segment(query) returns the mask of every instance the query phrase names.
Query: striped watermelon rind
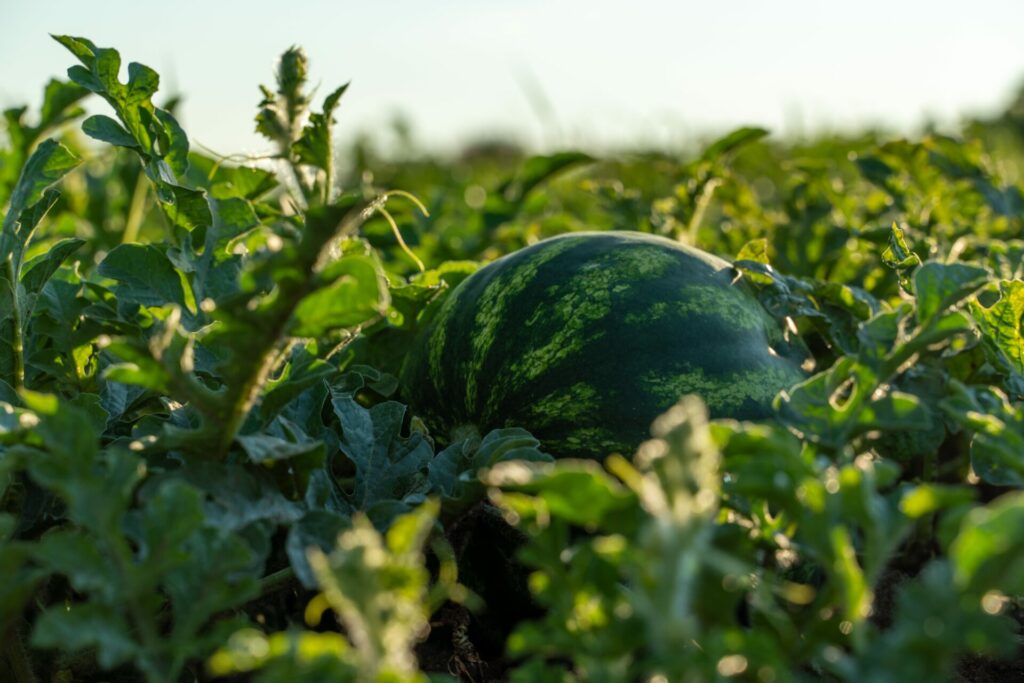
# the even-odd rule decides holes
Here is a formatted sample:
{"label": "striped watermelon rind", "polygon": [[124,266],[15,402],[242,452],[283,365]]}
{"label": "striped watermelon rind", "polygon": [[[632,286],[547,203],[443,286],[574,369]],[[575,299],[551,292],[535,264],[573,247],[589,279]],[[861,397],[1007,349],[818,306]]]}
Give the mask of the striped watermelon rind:
{"label": "striped watermelon rind", "polygon": [[452,291],[418,339],[402,369],[402,385],[407,399],[436,433],[445,434],[460,426],[473,425],[482,432],[507,425],[528,428],[550,452],[560,456],[599,457],[613,451],[630,452],[648,435],[651,421],[685,394],[697,393],[705,400],[712,416],[755,420],[771,415],[770,402],[779,391],[805,378],[799,367],[801,347],[787,342],[778,323],[765,311],[729,263],[704,252],[661,237],[629,232],[572,233],[539,242],[499,259],[477,271]]}

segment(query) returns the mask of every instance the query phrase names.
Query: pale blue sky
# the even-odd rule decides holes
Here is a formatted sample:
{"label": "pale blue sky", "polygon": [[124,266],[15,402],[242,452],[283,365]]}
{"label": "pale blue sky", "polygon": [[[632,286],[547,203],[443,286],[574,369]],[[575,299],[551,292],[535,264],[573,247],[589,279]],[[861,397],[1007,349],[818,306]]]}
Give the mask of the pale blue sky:
{"label": "pale blue sky", "polygon": [[[0,106],[37,101],[46,78],[63,74],[73,58],[46,33],[71,33],[120,50],[126,61],[141,61],[162,73],[164,91],[180,86],[186,96],[181,117],[192,138],[224,152],[259,151],[264,145],[252,131],[258,83],[270,83],[275,57],[292,43],[305,46],[323,95],[336,84],[352,80],[338,116],[340,133],[384,131],[396,111],[407,114],[422,145],[441,149],[490,131],[509,132],[530,145],[677,143],[696,133],[714,132],[745,124],[763,125],[780,134],[874,123],[909,131],[927,116],[953,123],[960,114],[997,111],[1024,78],[1024,3],[1019,0],[925,1],[726,0],[717,2],[630,0],[390,0],[265,2],[225,0],[106,0],[90,3],[79,0],[0,1]],[[540,91],[551,106],[550,118],[531,104],[531,93]]]}

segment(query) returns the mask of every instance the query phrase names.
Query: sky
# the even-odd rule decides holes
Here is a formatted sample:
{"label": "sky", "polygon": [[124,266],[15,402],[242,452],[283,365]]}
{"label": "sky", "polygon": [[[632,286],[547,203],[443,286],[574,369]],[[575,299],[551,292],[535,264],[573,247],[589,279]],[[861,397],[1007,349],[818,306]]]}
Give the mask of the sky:
{"label": "sky", "polygon": [[[191,139],[223,154],[259,152],[267,147],[252,130],[259,83],[270,85],[277,56],[291,45],[302,45],[309,56],[312,82],[320,84],[316,104],[337,85],[352,81],[338,114],[339,135],[369,134],[386,140],[396,115],[407,118],[422,149],[446,150],[468,141],[506,135],[535,149],[573,146],[674,145],[741,125],[761,125],[782,136],[871,125],[909,133],[928,119],[952,126],[962,115],[986,115],[1000,110],[1024,81],[1024,3],[1019,0],[857,0],[719,0],[711,2],[635,0],[392,0],[362,1],[112,0],[90,3],[78,0],[0,1],[0,107],[38,102],[46,79],[64,75],[74,58],[46,35],[64,33],[86,37],[161,72],[161,93],[185,95],[179,116]],[[96,101],[90,111],[103,112],[105,105]]]}

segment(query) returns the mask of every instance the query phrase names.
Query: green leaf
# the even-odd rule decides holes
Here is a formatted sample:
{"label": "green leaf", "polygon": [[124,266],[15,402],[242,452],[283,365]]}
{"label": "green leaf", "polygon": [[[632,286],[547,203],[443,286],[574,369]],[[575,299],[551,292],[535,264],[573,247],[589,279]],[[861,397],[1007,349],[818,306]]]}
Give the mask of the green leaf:
{"label": "green leaf", "polygon": [[911,519],[917,519],[953,506],[972,502],[975,494],[967,486],[959,486],[935,484],[922,484],[912,488],[905,492],[900,501],[900,510]]}
{"label": "green leaf", "polygon": [[126,97],[126,102],[146,102],[156,93],[159,87],[159,76],[153,69],[138,63],[133,62],[128,65],[128,91]]}
{"label": "green leaf", "polygon": [[500,487],[503,491],[530,494],[530,503],[525,498],[504,493],[497,496],[495,502],[523,517],[534,518],[551,516],[575,525],[593,529],[600,528],[606,518],[635,505],[636,497],[604,471],[598,463],[590,461],[564,460],[556,463],[507,461],[498,463],[482,476],[487,486]]}
{"label": "green leaf", "polygon": [[332,133],[333,115],[340,98],[348,87],[348,83],[333,91],[325,100],[322,113],[314,113],[310,115],[309,123],[304,128],[301,137],[293,144],[293,149],[301,162],[325,170],[331,167],[333,152]]}
{"label": "green leaf", "polygon": [[246,467],[241,465],[206,462],[194,462],[181,474],[189,483],[207,493],[209,498],[205,507],[206,525],[219,529],[223,533],[240,530],[256,522],[267,521],[276,524],[291,524],[303,515],[301,506],[285,497],[269,472],[262,468]]}
{"label": "green leaf", "polygon": [[314,441],[295,442],[266,434],[237,435],[236,440],[245,452],[251,462],[255,464],[270,464],[278,461],[313,456],[322,461],[324,454],[324,446],[322,442]]}
{"label": "green leaf", "polygon": [[178,564],[186,559],[181,544],[204,523],[203,496],[199,490],[183,481],[171,479],[160,483],[156,491],[144,500],[144,506],[138,513],[138,531],[134,539],[139,545],[139,554],[143,562],[150,562],[161,569]]}
{"label": "green leaf", "polygon": [[139,145],[135,138],[116,121],[106,115],[94,115],[85,120],[82,124],[82,128],[85,133],[96,140],[117,146],[138,149]]}
{"label": "green leaf", "polygon": [[820,299],[829,306],[833,306],[849,313],[855,321],[865,321],[871,318],[878,310],[880,306],[877,300],[867,292],[859,287],[844,284],[836,282],[819,283],[814,295]]}
{"label": "green leaf", "polygon": [[517,172],[511,179],[504,183],[493,193],[489,193],[484,209],[484,222],[487,229],[493,229],[515,216],[524,203],[528,194],[543,183],[551,180],[564,171],[576,166],[594,161],[593,157],[581,152],[570,151],[546,155],[533,156],[523,162]]}
{"label": "green leaf", "polygon": [[855,164],[860,172],[866,179],[883,188],[887,187],[889,179],[896,174],[896,171],[888,164],[876,156],[858,156],[855,160]]}
{"label": "green leaf", "polygon": [[139,648],[132,635],[132,631],[122,615],[112,607],[93,603],[78,604],[66,608],[62,605],[49,608],[38,617],[32,635],[31,644],[38,648],[58,648],[72,652],[96,647],[98,661],[102,667],[109,669],[128,661],[138,654]]}
{"label": "green leaf", "polygon": [[709,517],[717,507],[722,478],[719,470],[721,455],[710,436],[707,408],[701,399],[695,396],[686,396],[652,422],[651,433],[654,439],[641,444],[633,461],[639,474],[644,475],[649,485],[639,485],[634,477],[626,479],[650,515],[678,526],[695,526],[695,520]]}
{"label": "green leaf", "polygon": [[34,566],[31,561],[35,544],[24,542],[9,542],[0,540],[0,574],[6,578],[0,585],[0,631],[7,633],[21,617],[25,608],[35,593],[37,587],[48,575],[47,570]]}
{"label": "green leaf", "polygon": [[388,307],[388,295],[386,287],[372,258],[359,255],[343,256],[325,270],[324,278],[334,280],[330,284],[304,297],[294,310],[291,335],[303,337],[319,337],[333,330],[349,328],[365,323],[383,314]]}
{"label": "green leaf", "polygon": [[[102,375],[105,380],[141,387],[165,394],[169,392],[172,381],[172,377],[158,361],[152,358],[148,358],[144,360],[140,359],[132,362],[114,363],[106,367]],[[115,344],[110,351],[117,353],[124,346]]]}
{"label": "green leaf", "polygon": [[137,303],[144,306],[163,306],[169,304],[178,305],[187,315],[188,311],[181,277],[164,253],[155,245],[123,244],[111,250],[97,268],[98,273],[119,283],[113,288],[119,300]]}
{"label": "green leaf", "polygon": [[970,445],[970,456],[972,468],[977,476],[987,483],[1005,486],[1024,486],[1024,409],[1010,402],[1005,394],[993,387],[967,387],[957,382],[951,382],[951,395],[942,402],[942,409],[956,422],[974,432]]}
{"label": "green leaf", "polygon": [[950,559],[953,567],[956,584],[961,590],[968,589],[978,594],[995,589],[1007,594],[1024,594],[1024,494],[1016,492],[1001,497],[989,505],[973,509],[963,521],[959,535],[955,538],[950,548]]}
{"label": "green leaf", "polygon": [[205,248],[211,251],[207,256],[211,259],[223,258],[227,253],[228,248],[232,241],[259,224],[259,220],[250,202],[236,197],[212,200],[210,204],[212,211],[213,224],[207,235]]}
{"label": "green leaf", "polygon": [[98,452],[98,434],[95,430],[93,421],[85,410],[66,403],[62,403],[57,396],[25,390],[20,393],[27,408],[38,414],[41,418],[36,429],[45,447],[77,469],[88,466]]}
{"label": "green leaf", "polygon": [[540,442],[522,428],[507,428],[490,431],[482,440],[471,438],[455,442],[436,455],[429,463],[429,480],[432,488],[443,496],[447,514],[484,498],[484,486],[477,476],[482,470],[493,467],[500,462],[515,461],[551,462],[553,458],[540,450]]}
{"label": "green leaf", "polygon": [[104,88],[103,84],[87,69],[80,65],[74,65],[68,68],[67,75],[72,82],[89,91],[89,92],[98,94],[103,92]]}
{"label": "green leaf", "polygon": [[275,176],[271,171],[243,166],[230,166],[193,151],[189,155],[189,179],[193,185],[205,188],[213,199],[241,198],[255,200],[278,185]]}
{"label": "green leaf", "polygon": [[701,161],[713,162],[733,153],[743,147],[758,141],[769,135],[769,131],[756,127],[742,127],[718,139],[707,147],[701,157]]}
{"label": "green leaf", "polygon": [[[76,524],[96,534],[109,534],[114,532],[135,488],[145,472],[135,454],[120,450],[108,450],[96,455],[84,450],[80,452],[67,452],[68,446],[75,442],[88,446],[89,440],[81,437],[90,433],[80,421],[74,427],[81,432],[75,436],[63,434],[63,442],[48,450],[35,453],[30,462],[29,473],[38,484],[49,489],[65,502],[68,518]],[[72,408],[63,406],[62,413],[77,412]],[[69,424],[68,420],[60,420],[57,424]],[[57,439],[49,438],[51,443]]]}
{"label": "green leaf", "polygon": [[418,509],[396,520],[386,538],[382,537],[362,514],[354,518],[352,527],[342,533],[333,551],[328,555],[314,548],[310,554],[310,562],[324,598],[338,617],[347,633],[352,634],[355,655],[365,671],[389,672],[381,680],[419,681],[412,649],[428,630],[429,615],[436,596],[430,593],[430,574],[424,565],[422,550],[435,521],[438,508],[436,501],[428,501]]}
{"label": "green leaf", "polygon": [[79,107],[72,106],[89,94],[87,90],[73,83],[51,79],[47,84],[44,91],[44,99],[40,111],[40,123],[36,130],[42,132],[61,124],[80,115],[83,110]]}
{"label": "green leaf", "polygon": [[56,40],[72,52],[83,65],[69,68],[68,75],[73,81],[103,97],[112,107],[120,120],[121,125],[106,117],[91,117],[85,131],[101,140],[135,149],[146,175],[154,184],[160,205],[172,223],[189,231],[210,225],[211,217],[204,193],[180,184],[179,177],[185,176],[188,170],[188,139],[172,114],[155,106],[151,100],[159,85],[158,75],[150,68],[134,62],[128,65],[128,81],[125,85],[118,80],[122,59],[116,50],[98,47],[86,39],[67,36],[53,36]]}
{"label": "green leaf", "polygon": [[22,283],[28,293],[36,293],[40,291],[66,259],[77,251],[85,244],[85,240],[74,238],[69,238],[58,241],[45,253],[25,263]]}
{"label": "green leaf", "polygon": [[[177,177],[184,176],[187,172],[189,163],[188,159],[189,143],[187,136],[173,115],[165,110],[159,108],[154,111],[156,117],[162,125],[167,138],[167,147],[161,151],[161,157]],[[140,66],[140,65],[133,64],[129,66]]]}
{"label": "green leaf", "polygon": [[340,447],[342,451],[354,464],[356,471],[351,498],[357,509],[365,509],[378,502],[391,500],[419,502],[427,487],[426,468],[433,456],[433,449],[421,433],[413,432],[407,439],[401,435],[406,409],[405,405],[387,400],[368,409],[361,407],[347,391],[332,390],[332,405],[341,425]]}
{"label": "green leaf", "polygon": [[857,418],[859,425],[857,433],[874,429],[889,431],[912,430],[927,430],[931,428],[933,420],[927,406],[915,395],[894,390],[874,398],[864,406]]}
{"label": "green leaf", "polygon": [[769,285],[774,281],[771,276],[742,267],[747,262],[756,263],[769,268],[768,249],[768,241],[764,237],[747,242],[741,249],[736,258],[736,266],[742,269],[747,278],[759,285]]}
{"label": "green leaf", "polygon": [[208,668],[214,676],[224,676],[261,670],[254,680],[260,683],[316,683],[320,681],[358,681],[359,667],[351,661],[350,646],[344,636],[338,633],[320,633],[312,631],[288,631],[268,635],[254,628],[247,628],[232,635],[209,659]]}
{"label": "green leaf", "polygon": [[425,323],[431,312],[435,311],[450,291],[479,268],[479,264],[472,261],[447,261],[438,267],[413,276],[408,284],[390,286],[392,306],[402,317],[400,325],[405,329],[416,329],[418,323]]}
{"label": "green leaf", "polygon": [[[263,562],[241,534],[224,532],[207,523],[191,532],[175,549],[176,563],[172,569],[162,572],[160,583],[173,605],[174,627],[171,636],[172,651],[192,657],[201,656],[220,643],[217,639],[207,642],[200,638],[207,623],[214,617],[229,610],[235,610],[258,596],[259,590],[258,577],[262,574]],[[266,525],[266,534],[270,535],[274,526]]]}
{"label": "green leaf", "polygon": [[33,549],[33,557],[49,571],[62,574],[67,577],[73,587],[79,592],[98,595],[105,602],[115,602],[119,588],[117,573],[107,557],[103,554],[93,538],[77,530],[64,529],[47,533]]}
{"label": "green leaf", "polygon": [[[20,219],[21,213],[41,199],[45,190],[59,180],[81,162],[69,149],[57,141],[49,139],[39,145],[25,164],[10,199],[8,211],[3,222],[4,235],[13,230],[14,222]],[[27,243],[27,235],[22,239]]]}
{"label": "green leaf", "polygon": [[888,245],[881,255],[882,262],[890,268],[896,271],[901,287],[905,290],[910,291],[910,280],[906,273],[920,264],[921,260],[911,249],[906,240],[904,231],[893,222]]}
{"label": "green leaf", "polygon": [[172,222],[188,231],[192,231],[198,228],[209,226],[212,222],[212,214],[205,194],[199,191],[177,185],[165,183],[158,186],[164,210]]}
{"label": "green leaf", "polygon": [[1024,336],[1021,331],[1021,319],[1024,314],[1024,281],[1018,280],[1008,281],[1004,280],[999,283],[1000,299],[988,307],[973,299],[970,306],[972,315],[977,322],[983,334],[1007,365],[1010,371],[1019,375],[1024,374]]}
{"label": "green leaf", "polygon": [[127,88],[119,81],[119,74],[122,64],[122,60],[118,51],[111,48],[97,48],[93,50],[94,57],[92,61],[91,72],[102,85],[108,98],[122,101]]}
{"label": "green leaf", "polygon": [[866,643],[843,664],[843,679],[850,681],[908,681],[955,680],[957,669],[967,651],[995,658],[1011,656],[1016,647],[1010,620],[987,613],[977,595],[968,597],[955,588],[949,565],[941,560],[928,563],[919,575],[902,583],[897,591],[893,622],[889,627],[872,632]]}
{"label": "green leaf", "polygon": [[315,546],[326,553],[336,546],[339,534],[351,526],[351,519],[346,515],[326,510],[311,510],[290,527],[285,547],[291,565],[300,582],[308,589],[316,588],[316,580],[308,559],[308,550]]}
{"label": "green leaf", "polygon": [[264,418],[271,418],[280,412],[284,406],[299,396],[308,389],[339,373],[334,366],[318,357],[315,343],[305,345],[297,344],[293,349],[291,357],[279,375],[267,383],[260,406],[260,411]]}
{"label": "green leaf", "polygon": [[502,194],[508,199],[521,200],[534,188],[570,168],[582,164],[593,162],[594,158],[582,152],[570,151],[531,157],[524,162],[517,174],[513,183],[504,188]]}
{"label": "green leaf", "polygon": [[34,204],[21,212],[18,220],[4,228],[4,232],[0,238],[0,253],[10,258],[12,272],[15,278],[21,273],[23,255],[37,226],[57,201],[60,195],[57,191],[51,188],[44,191],[42,197]]}
{"label": "green leaf", "polygon": [[989,276],[987,269],[967,264],[954,263],[950,264],[933,261],[929,261],[918,267],[913,276],[914,290],[917,300],[917,320],[920,325],[925,325],[936,315],[959,303],[985,284]]}
{"label": "green leaf", "polygon": [[93,58],[97,49],[95,45],[89,40],[85,38],[66,35],[51,35],[57,42],[64,46],[70,51],[79,59],[84,62]]}
{"label": "green leaf", "polygon": [[869,429],[870,419],[865,423],[860,421],[860,414],[878,382],[878,377],[872,369],[850,357],[842,357],[833,367],[810,378],[792,388],[788,393],[781,394],[776,400],[779,419],[785,424],[796,430],[807,440],[834,448],[841,448],[856,434]]}
{"label": "green leaf", "polygon": [[397,518],[386,532],[385,537],[387,550],[399,558],[406,558],[414,561],[421,559],[421,554],[434,527],[439,511],[440,504],[436,499],[431,498],[414,510]]}
{"label": "green leaf", "polygon": [[1019,432],[1013,432],[993,423],[986,429],[986,433],[976,435],[971,443],[970,458],[973,471],[982,481],[999,486],[1024,486],[1024,451],[1020,450],[1024,445],[1024,439]]}
{"label": "green leaf", "polygon": [[860,622],[868,616],[871,605],[871,598],[862,568],[858,562],[849,531],[846,527],[838,526],[831,531],[830,537],[835,561],[833,569],[840,582],[843,597],[842,604],[844,614],[855,624]]}

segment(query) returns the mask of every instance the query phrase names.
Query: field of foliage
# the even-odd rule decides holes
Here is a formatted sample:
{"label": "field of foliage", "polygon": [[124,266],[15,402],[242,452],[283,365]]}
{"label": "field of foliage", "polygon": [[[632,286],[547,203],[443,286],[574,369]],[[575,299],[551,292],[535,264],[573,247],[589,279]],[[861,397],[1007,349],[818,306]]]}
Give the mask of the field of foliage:
{"label": "field of foliage", "polygon": [[[345,88],[318,90],[301,49],[286,51],[258,102],[255,125],[275,151],[263,159],[215,158],[190,144],[152,70],[81,38],[56,37],[69,52],[68,80],[52,80],[35,106],[4,111],[0,185],[0,680],[18,683],[81,681],[407,682],[433,680],[544,682],[1024,681],[1024,100],[994,119],[967,123],[957,137],[929,133],[913,141],[874,133],[786,142],[746,127],[687,152],[637,151],[600,157],[573,151],[530,157],[508,143],[478,144],[453,159],[413,153],[381,158],[367,141],[335,150]],[[634,230],[669,236],[732,260],[771,313],[789,322],[814,356],[808,379],[776,397],[774,419],[753,423],[708,419],[701,400],[688,396],[657,420],[640,453],[595,453],[592,460],[557,460],[517,425],[459,439],[431,432],[404,400],[396,377],[427,312],[481,264],[548,236],[579,230]],[[103,114],[83,117],[85,99],[104,100]]]}

